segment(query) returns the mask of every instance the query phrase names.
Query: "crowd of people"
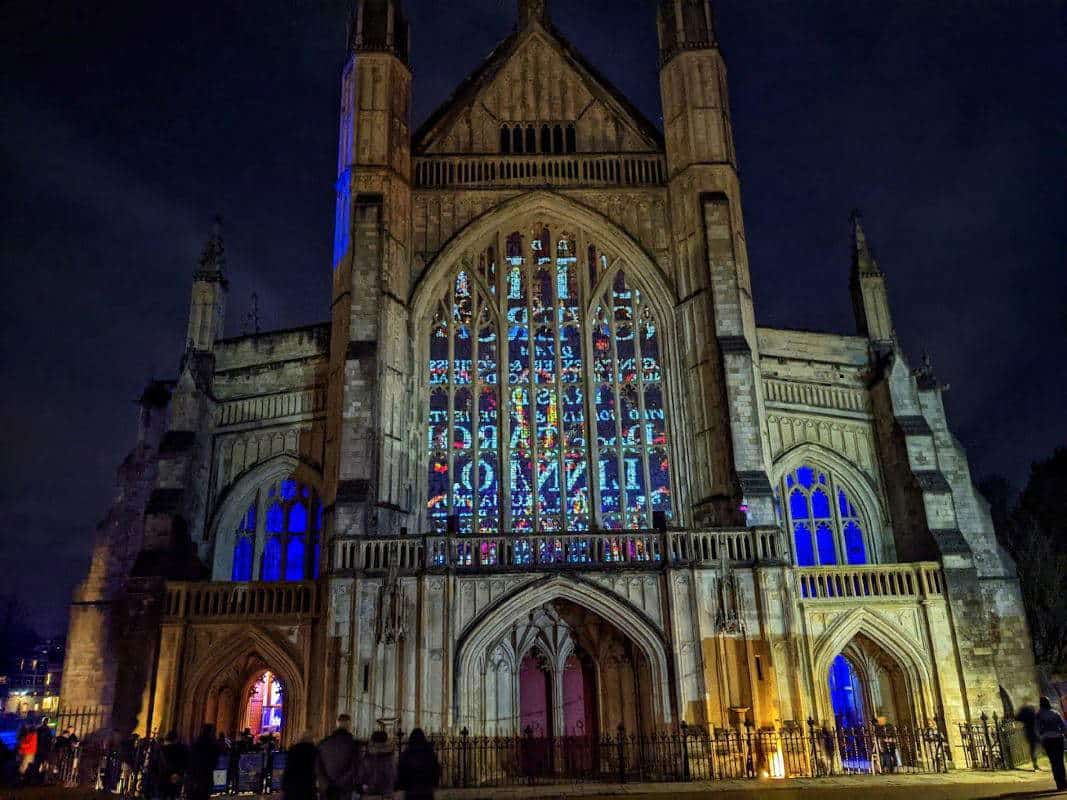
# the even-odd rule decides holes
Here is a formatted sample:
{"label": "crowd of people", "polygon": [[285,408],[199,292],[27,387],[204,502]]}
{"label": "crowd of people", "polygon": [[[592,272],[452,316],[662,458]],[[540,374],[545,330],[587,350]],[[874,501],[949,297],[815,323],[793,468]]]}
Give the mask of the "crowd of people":
{"label": "crowd of people", "polygon": [[[384,731],[376,731],[365,744],[353,738],[349,715],[340,716],[335,730],[317,745],[309,730],[279,758],[278,738],[270,732],[256,738],[248,728],[232,739],[207,724],[190,746],[182,742],[174,730],[161,739],[113,735],[106,740],[101,759],[86,768],[95,774],[96,788],[129,797],[143,797],[152,800],[203,800],[220,793],[281,791],[285,800],[356,800],[391,797],[398,790],[410,799],[432,798],[440,777],[440,766],[432,746],[421,729],[414,729],[401,750]],[[75,783],[86,777],[77,770],[83,744],[69,726],[56,736],[46,718],[37,725],[23,725],[13,750],[0,746],[0,785],[28,785],[46,783]],[[245,755],[254,755],[255,769],[243,775]]]}
{"label": "crowd of people", "polygon": [[48,718],[44,716],[38,724],[24,724],[19,728],[13,750],[0,743],[0,785],[30,785],[51,782],[64,770],[71,764],[71,754],[77,752],[78,738],[74,733],[73,728],[67,727],[58,734],[54,733]]}
{"label": "crowd of people", "polygon": [[[395,791],[403,791],[410,800],[431,799],[440,778],[440,766],[431,744],[421,729],[413,730],[398,758],[397,749],[383,730],[375,732],[365,747],[352,736],[350,716],[341,715],[334,731],[317,745],[310,731],[303,734],[287,752],[280,786],[284,800],[349,800],[391,797]],[[217,787],[215,773],[222,755],[228,756],[229,772],[226,788],[233,793],[238,790],[240,756],[261,749],[266,755],[265,776],[273,773],[271,759],[277,743],[271,737],[254,742],[248,730],[231,745],[221,734],[216,736],[213,725],[205,725],[197,739],[187,751],[171,733],[163,753],[163,777],[169,793],[159,793],[162,800],[173,800],[181,786],[185,786],[186,800],[207,800]]]}

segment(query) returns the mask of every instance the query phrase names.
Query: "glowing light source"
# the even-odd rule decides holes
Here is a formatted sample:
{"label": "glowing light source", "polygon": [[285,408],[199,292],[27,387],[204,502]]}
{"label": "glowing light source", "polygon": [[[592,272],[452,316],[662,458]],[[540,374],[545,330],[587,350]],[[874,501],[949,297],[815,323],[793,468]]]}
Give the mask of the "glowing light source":
{"label": "glowing light source", "polygon": [[[428,382],[431,388],[427,427],[427,512],[433,529],[444,531],[450,516],[456,517],[460,531],[529,530],[587,530],[597,509],[602,528],[650,528],[653,511],[672,511],[668,431],[657,325],[651,310],[618,268],[596,304],[590,322],[582,318],[595,282],[618,262],[589,244],[587,271],[578,269],[579,238],[538,221],[526,232],[501,233],[507,262],[498,271],[492,245],[470,261],[477,267],[457,270],[432,317],[429,332]],[[587,420],[587,395],[591,397],[595,420]],[[587,344],[583,325],[590,324],[591,341]],[[591,343],[590,359],[582,354]]]}

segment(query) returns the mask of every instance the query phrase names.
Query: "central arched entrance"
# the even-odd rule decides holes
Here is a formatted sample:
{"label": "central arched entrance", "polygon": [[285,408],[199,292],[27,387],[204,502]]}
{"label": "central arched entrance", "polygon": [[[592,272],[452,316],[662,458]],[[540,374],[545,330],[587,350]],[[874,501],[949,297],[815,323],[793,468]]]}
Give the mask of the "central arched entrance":
{"label": "central arched entrance", "polygon": [[460,726],[489,735],[561,739],[572,737],[593,738],[617,732],[620,726],[629,733],[652,732],[670,719],[666,679],[666,657],[658,632],[649,625],[640,612],[582,582],[554,582],[552,593],[530,589],[503,603],[463,638],[457,659],[456,720]]}
{"label": "central arched entrance", "polygon": [[[599,658],[603,644],[610,639],[618,647],[626,648],[626,638],[594,614],[565,601],[555,601],[537,610],[528,620],[537,630],[525,631],[520,640],[531,644],[526,652],[519,654],[516,691],[518,699],[518,731],[524,735],[538,737],[583,737],[596,736],[617,717],[619,724],[624,724],[625,709],[616,700],[621,696],[618,690],[619,665]],[[492,727],[503,728],[499,702],[494,708],[496,720],[487,720]],[[639,719],[634,715],[631,730],[637,730]],[[601,720],[601,708],[609,718]],[[590,639],[591,631],[599,635]],[[647,679],[647,666],[642,669]]]}

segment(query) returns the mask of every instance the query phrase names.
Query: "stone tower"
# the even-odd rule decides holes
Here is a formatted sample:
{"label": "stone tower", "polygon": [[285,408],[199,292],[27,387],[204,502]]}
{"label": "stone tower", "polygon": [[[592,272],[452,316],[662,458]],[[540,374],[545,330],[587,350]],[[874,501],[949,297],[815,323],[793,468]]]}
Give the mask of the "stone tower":
{"label": "stone tower", "polygon": [[405,410],[401,403],[404,377],[410,370],[404,332],[408,321],[406,301],[410,288],[407,268],[411,170],[410,139],[411,73],[407,62],[409,31],[398,4],[391,0],[368,0],[357,3],[350,39],[350,53],[342,77],[333,276],[329,406],[333,412],[327,426],[324,500],[334,509],[329,525],[335,536],[352,536],[404,524],[410,509]]}
{"label": "stone tower", "polygon": [[694,471],[691,477],[695,518],[726,525],[744,515],[755,524],[769,523],[774,517],[760,426],[758,347],[727,91],[726,66],[717,45],[710,0],[662,0],[659,5],[660,78],[669,192],[673,216],[672,230],[673,255],[676,260],[681,326],[688,332],[684,345],[686,382],[694,421]]}

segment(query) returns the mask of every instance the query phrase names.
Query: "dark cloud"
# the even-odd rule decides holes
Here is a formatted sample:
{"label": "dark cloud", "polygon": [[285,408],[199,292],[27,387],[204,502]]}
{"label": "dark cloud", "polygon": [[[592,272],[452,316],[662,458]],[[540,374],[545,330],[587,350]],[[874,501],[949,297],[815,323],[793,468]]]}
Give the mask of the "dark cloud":
{"label": "dark cloud", "polygon": [[[5,385],[0,400],[4,428],[2,501],[8,512],[0,553],[12,583],[41,628],[60,630],[70,589],[86,567],[91,532],[112,499],[114,469],[132,443],[136,399],[145,377],[173,373],[184,335],[190,274],[214,213],[225,216],[231,287],[229,331],[241,333],[252,292],[258,293],[263,326],[282,327],[322,320],[328,313],[338,90],[349,4],[343,0],[282,2],[76,3],[72,0],[11,0],[0,7],[2,171],[0,245],[7,296],[0,347]],[[1067,218],[1064,10],[1062,2],[906,3],[718,0],[719,33],[727,59],[758,317],[763,324],[852,331],[847,284],[849,210],[857,204],[890,284],[897,331],[914,360],[928,350],[945,382],[952,421],[979,475],[998,470],[1021,484],[1030,461],[1067,440],[1064,346],[1067,335],[1064,223]],[[512,27],[511,0],[411,1],[416,118],[427,115]],[[660,115],[652,2],[553,0],[552,17],[565,34],[655,122]]]}

